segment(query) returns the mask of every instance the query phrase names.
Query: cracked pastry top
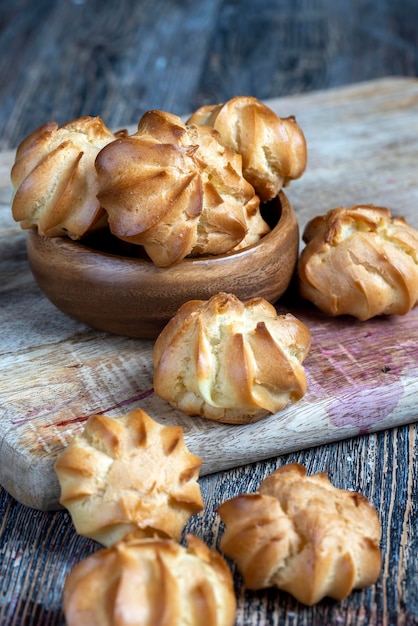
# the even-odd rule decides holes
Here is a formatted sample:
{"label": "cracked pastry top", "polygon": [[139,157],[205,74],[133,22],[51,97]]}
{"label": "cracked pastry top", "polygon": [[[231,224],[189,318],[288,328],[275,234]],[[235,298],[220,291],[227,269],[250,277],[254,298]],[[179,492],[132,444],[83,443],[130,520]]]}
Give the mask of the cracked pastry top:
{"label": "cracked pastry top", "polygon": [[219,133],[221,142],[242,156],[244,177],[251,183],[263,203],[275,197],[282,188],[288,185],[290,181],[301,177],[307,166],[307,149],[305,136],[294,116],[281,118],[271,109],[255,97],[245,96],[237,96],[224,103],[216,105],[205,105],[192,114],[186,123],[212,126]]}
{"label": "cracked pastry top", "polygon": [[306,246],[301,253],[297,269],[300,294],[328,315],[335,316],[347,314],[361,320],[366,320],[378,315],[407,314],[418,302],[418,232],[401,217],[392,217],[389,209],[372,205],[356,205],[347,209],[340,207],[314,218],[307,224],[303,236]]}
{"label": "cracked pastry top", "polygon": [[97,198],[98,188],[98,180],[94,165],[97,154],[106,145],[123,135],[124,131],[114,134],[106,126],[100,117],[92,117],[86,116],[67,123],[60,127],[54,122],[47,122],[22,141],[16,152],[15,161],[11,171],[11,178],[13,189],[12,214],[15,220],[25,229],[36,227],[40,236],[67,236],[76,240],[97,229],[106,226],[107,220],[105,212]]}
{"label": "cracked pastry top", "polygon": [[199,415],[216,421],[234,423],[245,423],[255,421],[282,409],[289,403],[297,401],[304,395],[307,385],[303,362],[309,350],[311,337],[308,328],[291,314],[279,315],[273,305],[262,298],[254,298],[243,303],[234,294],[219,293],[207,300],[193,300],[185,303],[158,336],[153,350],[154,370],[154,391],[162,398],[189,415]]}
{"label": "cracked pastry top", "polygon": [[64,612],[68,626],[125,626],[136,624],[143,626],[233,626],[235,621],[236,603],[231,572],[221,555],[195,536],[189,534],[186,537],[188,544],[186,548],[170,539],[160,538],[122,541],[107,549],[101,550],[78,563],[66,578],[64,589]]}
{"label": "cracked pastry top", "polygon": [[55,467],[61,489],[60,503],[69,510],[77,532],[108,546],[127,536],[146,537],[155,535],[172,537],[178,540],[189,518],[204,508],[197,480],[202,460],[188,451],[183,439],[183,429],[179,426],[164,426],[154,421],[142,409],[136,409],[120,417],[113,418],[102,415],[94,415],[89,418],[83,431],[73,439],[56,460]]}
{"label": "cracked pastry top", "polygon": [[247,246],[261,238],[269,229],[259,210],[260,201],[252,186],[242,175],[242,157],[219,142],[218,133],[208,126],[185,125],[179,117],[163,111],[149,111],[142,116],[135,134],[117,140],[101,151],[96,159],[99,187],[98,197],[107,212],[110,230],[118,238],[142,246],[156,266],[163,267],[173,265],[188,256],[218,255]]}
{"label": "cracked pastry top", "polygon": [[376,582],[381,568],[381,555],[379,545],[381,534],[380,522],[375,509],[368,499],[359,493],[334,487],[325,473],[307,476],[305,468],[296,462],[279,468],[264,480],[256,493],[240,495],[218,506],[218,512],[226,527],[220,543],[220,549],[228,556],[235,560],[247,588],[256,589],[275,587],[288,592],[305,605],[313,605],[326,596],[339,600],[349,595],[353,589],[366,587]]}

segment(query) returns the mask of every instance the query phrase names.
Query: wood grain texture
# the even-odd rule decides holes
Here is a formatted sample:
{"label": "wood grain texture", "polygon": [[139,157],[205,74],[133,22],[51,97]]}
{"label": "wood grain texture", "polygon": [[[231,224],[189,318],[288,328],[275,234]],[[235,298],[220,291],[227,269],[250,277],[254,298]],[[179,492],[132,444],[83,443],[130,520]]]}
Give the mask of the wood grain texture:
{"label": "wood grain texture", "polygon": [[[382,624],[408,626],[416,624],[418,619],[416,592],[418,538],[416,524],[418,490],[414,474],[414,460],[418,453],[418,445],[415,426],[411,426],[350,439],[336,444],[282,456],[269,462],[248,465],[226,473],[222,472],[199,479],[206,508],[204,514],[192,518],[185,530],[195,533],[213,547],[218,546],[223,529],[215,510],[222,501],[239,494],[255,491],[263,478],[277,467],[292,461],[304,463],[310,473],[327,470],[333,483],[339,487],[359,489],[372,500],[378,511],[383,527],[382,549],[383,553],[382,573],[377,584],[367,590],[354,592],[348,599],[338,603],[326,600],[313,607],[304,607],[285,594],[274,590],[251,592],[244,589],[239,575],[233,567],[238,604],[236,624],[240,626],[292,626],[296,624],[306,626],[345,624],[352,626],[366,626]],[[64,625],[61,604],[62,587],[66,576],[75,563],[100,548],[96,543],[76,535],[67,512],[43,513],[20,506],[10,496],[2,498],[0,510],[2,541],[1,545],[3,598],[0,608],[0,617],[6,626],[21,626],[25,624],[48,626]],[[395,458],[402,459],[402,463],[394,463]]]}
{"label": "wood grain texture", "polygon": [[[185,439],[191,450],[203,458],[202,474],[206,474],[311,446],[411,422],[418,418],[414,398],[418,385],[418,308],[406,316],[377,319],[359,323],[349,318],[331,319],[300,305],[291,293],[283,306],[305,322],[312,334],[312,349],[305,364],[309,383],[308,392],[300,402],[259,423],[237,427],[185,416],[152,393],[152,342],[103,334],[64,317],[37,292],[27,264],[23,262],[11,285],[5,284],[6,316],[12,321],[17,307],[28,303],[28,293],[19,289],[16,300],[15,284],[27,284],[34,295],[31,307],[22,311],[15,323],[8,325],[9,342],[3,359],[2,406],[0,410],[1,484],[21,503],[45,510],[58,507],[59,489],[53,466],[56,456],[82,427],[88,416],[95,413],[119,415],[138,405],[162,423],[179,423],[185,428]],[[289,186],[289,194],[295,193],[297,213],[302,222],[334,205],[334,192],[339,201],[380,203],[379,194],[385,193],[385,203],[415,225],[414,194],[410,192],[401,204],[391,206],[389,193],[396,180],[396,189],[408,189],[415,175],[417,144],[408,145],[415,124],[418,132],[418,82],[399,79],[395,81],[381,81],[319,94],[268,102],[278,112],[287,107],[303,119],[310,151],[310,164],[305,178]],[[3,210],[6,231],[1,238],[13,248],[24,245],[19,231],[12,237],[13,222],[7,205]],[[366,175],[375,187],[356,197],[353,183]],[[35,309],[39,311],[37,320],[49,330],[37,335],[32,322]],[[318,189],[329,206],[321,206],[315,194]],[[325,170],[327,179],[318,185]],[[6,274],[10,265],[6,262],[3,266]],[[15,374],[17,365],[20,371],[18,381]],[[391,154],[387,154],[386,145],[391,145]],[[0,181],[6,189],[9,181]],[[57,318],[61,326],[54,328]]]}
{"label": "wood grain texture", "polygon": [[[69,0],[65,2],[20,0],[0,3],[0,39],[3,45],[0,60],[0,148],[14,148],[24,136],[50,118],[62,122],[81,115],[102,114],[112,128],[136,123],[143,111],[155,107],[183,114],[206,102],[221,102],[231,95],[247,93],[265,99],[281,96],[284,112],[288,94],[307,93],[301,108],[307,107],[312,96],[311,115],[331,115],[321,95],[311,92],[386,76],[418,76],[418,5],[415,0],[354,0],[347,2],[332,0],[239,0],[204,0],[200,2],[169,0]],[[319,626],[342,624],[353,626],[418,625],[418,510],[418,480],[416,424],[412,424],[342,440],[200,478],[206,505],[205,513],[192,520],[189,527],[212,545],[217,545],[222,531],[215,509],[222,500],[254,488],[276,466],[296,460],[305,464],[310,472],[328,469],[334,484],[363,491],[376,505],[383,525],[383,569],[377,585],[363,592],[356,592],[341,603],[325,601],[312,608],[303,607],[284,594],[273,591],[254,593],[244,591],[239,575],[234,571],[238,603],[236,626]],[[0,487],[0,623],[9,626],[63,626],[62,589],[65,576],[77,561],[97,549],[97,545],[76,535],[66,512],[44,513],[22,506]],[[344,91],[332,94],[350,128],[340,135],[340,177],[347,180],[340,189],[329,176],[328,147],[334,136],[309,127],[310,164],[317,162],[317,172],[308,169],[303,181],[307,188],[292,186],[292,200],[303,213],[303,206],[323,209],[366,196],[400,210],[405,206],[416,215],[416,122],[405,142],[406,155],[396,157],[402,142],[395,140],[395,151],[386,143],[379,166],[386,176],[384,183],[373,176],[374,151],[369,151],[370,130],[360,135],[356,111],[352,115]],[[51,328],[45,328],[39,294],[29,275],[22,279],[21,268],[26,262],[23,233],[8,224],[14,243],[1,244],[0,255],[8,260],[8,274],[0,273],[0,351],[4,354],[11,328],[19,330],[18,339],[27,329],[20,316],[32,307],[31,330],[47,349],[55,332],[88,342],[90,337],[77,326],[65,334],[68,321],[60,315],[50,317]],[[392,91],[393,107],[402,94],[402,82],[386,84],[386,97]],[[390,168],[398,162],[408,171],[405,184],[399,184]],[[0,167],[5,179],[13,156],[0,153]],[[3,314],[11,296],[15,301],[12,318]],[[9,203],[10,189],[0,189],[2,204]],[[394,109],[385,123],[398,119]],[[6,299],[3,286],[13,287]]]}
{"label": "wood grain texture", "polygon": [[262,99],[309,91],[391,75],[415,76],[418,68],[417,41],[418,6],[414,0],[381,0],[375,3],[364,0],[337,1],[329,0],[258,0],[254,2],[231,0],[182,1],[174,0],[75,0],[58,3],[53,0],[17,0],[12,3],[0,2],[0,39],[5,53],[0,61],[0,75],[2,79],[0,107],[0,149],[13,148],[30,132],[51,118],[60,124],[83,115],[101,115],[112,128],[135,123],[145,110],[159,108],[181,115],[207,103],[224,101],[234,95],[252,95]]}

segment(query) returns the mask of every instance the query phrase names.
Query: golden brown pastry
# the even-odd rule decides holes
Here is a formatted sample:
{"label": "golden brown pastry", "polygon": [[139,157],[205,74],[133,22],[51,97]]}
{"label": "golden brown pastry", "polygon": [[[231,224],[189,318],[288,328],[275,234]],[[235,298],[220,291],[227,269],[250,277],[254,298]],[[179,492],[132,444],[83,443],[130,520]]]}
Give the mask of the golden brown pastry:
{"label": "golden brown pastry", "polygon": [[187,256],[218,255],[229,251],[244,242],[248,246],[270,230],[259,212],[259,199],[253,188],[242,175],[242,158],[219,143],[217,133],[208,127],[185,126],[179,117],[162,111],[148,111],[140,120],[137,133],[114,142],[99,153],[96,164],[100,185],[98,197],[108,213],[109,226],[112,233],[119,238],[142,246],[156,266],[165,267],[177,263]]}
{"label": "golden brown pastry", "polygon": [[299,287],[301,295],[312,302],[324,312],[332,316],[349,314],[363,321],[378,315],[405,314],[418,302],[418,231],[412,227],[401,217],[392,218],[389,209],[370,205],[357,205],[347,209],[340,207],[314,218],[307,224],[303,236],[306,246],[302,252],[298,265]]}
{"label": "golden brown pastry", "polygon": [[353,589],[366,587],[376,582],[381,568],[381,556],[379,546],[381,535],[380,523],[375,508],[361,493],[335,488],[324,473],[308,476],[304,467],[295,463],[280,467],[262,482],[257,493],[242,495],[225,502],[217,510],[227,527],[219,545],[222,551],[236,561],[247,588],[259,589],[273,586],[288,592],[301,602],[308,605],[315,604],[326,596],[341,600],[351,593]]}
{"label": "golden brown pastry", "polygon": [[310,347],[310,334],[305,325],[290,314],[278,315],[274,307],[263,298],[255,298],[243,303],[233,294],[219,293],[207,301],[196,300],[185,303],[158,336],[154,346],[154,389],[157,394],[175,407],[190,415],[200,415],[216,421],[235,423],[252,422],[282,409],[290,402],[294,402],[303,396],[307,386],[305,373],[302,363]]}
{"label": "golden brown pastry", "polygon": [[192,626],[234,626],[236,606],[232,577],[227,565],[219,553],[209,549],[198,537],[187,535],[188,547],[184,547],[171,540],[153,539],[122,542],[90,556],[76,565],[67,577],[64,589],[64,609],[67,626]]}
{"label": "golden brown pastry", "polygon": [[25,229],[37,227],[39,234],[45,236],[58,236],[67,235],[73,239],[79,239],[91,231],[106,225],[106,215],[97,198],[98,184],[94,163],[96,157],[101,148],[113,141],[122,133],[115,135],[107,128],[100,117],[83,117],[66,124],[59,128],[55,122],[48,122],[28,136],[18,147],[11,175],[14,192],[12,207],[13,218]]}
{"label": "golden brown pastry", "polygon": [[237,96],[220,105],[207,105],[200,108],[188,119],[187,124],[210,125],[219,132],[223,144],[243,156],[243,175],[253,186],[263,203],[276,197],[282,187],[287,185],[291,180],[299,178],[305,172],[307,161],[307,150],[305,137],[294,117],[280,118],[271,109],[254,97]]}
{"label": "golden brown pastry", "polygon": [[190,453],[184,443],[182,428],[177,426],[161,426],[139,408],[117,418],[98,415],[90,416],[82,433],[76,436],[55,462],[55,468],[61,487],[61,504],[68,509],[78,533],[96,540],[104,545],[109,546],[127,536],[144,537],[157,535],[171,537],[178,540],[190,516],[202,510],[203,504],[197,479],[202,459]]}

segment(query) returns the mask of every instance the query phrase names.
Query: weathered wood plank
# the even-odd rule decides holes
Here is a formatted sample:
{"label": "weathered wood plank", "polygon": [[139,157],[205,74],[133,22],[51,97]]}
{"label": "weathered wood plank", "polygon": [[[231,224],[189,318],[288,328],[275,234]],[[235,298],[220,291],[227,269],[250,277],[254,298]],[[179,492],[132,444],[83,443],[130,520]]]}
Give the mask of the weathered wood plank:
{"label": "weathered wood plank", "polygon": [[[414,396],[418,389],[418,309],[403,317],[386,318],[360,323],[348,318],[332,320],[289,299],[279,304],[297,314],[309,327],[313,335],[312,349],[306,363],[309,386],[308,393],[299,403],[257,424],[233,427],[186,416],[152,394],[152,342],[108,335],[93,330],[68,318],[57,310],[39,293],[27,266],[24,250],[24,233],[13,223],[7,203],[3,208],[3,271],[6,278],[1,289],[4,314],[7,324],[3,329],[0,438],[2,449],[0,464],[1,483],[19,500],[30,506],[45,509],[56,507],[59,493],[53,463],[60,450],[82,427],[89,414],[101,412],[117,416],[139,405],[156,419],[165,423],[179,423],[185,428],[185,438],[192,451],[203,458],[202,474],[229,468],[296,450],[411,422],[417,419]],[[384,203],[417,225],[415,207],[418,200],[418,189],[414,186],[418,146],[410,137],[418,126],[418,82],[398,78],[282,100],[268,101],[272,108],[287,115],[296,111],[310,147],[309,167],[305,176],[288,187],[302,226],[312,216],[335,206],[360,202]],[[8,180],[3,180],[4,197],[10,197]],[[3,158],[9,164],[10,154]]]}
{"label": "weathered wood plank", "polygon": [[[414,461],[418,453],[418,441],[414,425],[354,438],[333,444],[282,456],[267,462],[253,464],[201,478],[200,482],[205,505],[204,514],[193,517],[185,530],[199,536],[212,546],[218,546],[223,529],[215,510],[222,501],[239,494],[255,491],[263,478],[277,467],[289,462],[297,461],[307,466],[309,473],[328,470],[330,478],[337,487],[361,490],[377,507],[384,533],[382,541],[383,563],[381,577],[376,585],[363,591],[356,591],[344,602],[323,601],[315,607],[304,607],[288,596],[275,590],[255,592],[245,591],[240,577],[234,569],[238,604],[236,624],[240,626],[294,626],[319,626],[323,624],[348,624],[352,626],[387,624],[410,626],[418,621],[416,591],[418,536],[416,532],[416,503],[418,499],[418,486],[414,476]],[[67,512],[43,513],[20,506],[4,492],[0,504],[0,529],[3,540],[1,545],[3,601],[0,605],[0,622],[12,626],[32,625],[63,626],[62,601],[62,587],[66,576],[75,563],[98,549],[98,544],[76,535]]]}

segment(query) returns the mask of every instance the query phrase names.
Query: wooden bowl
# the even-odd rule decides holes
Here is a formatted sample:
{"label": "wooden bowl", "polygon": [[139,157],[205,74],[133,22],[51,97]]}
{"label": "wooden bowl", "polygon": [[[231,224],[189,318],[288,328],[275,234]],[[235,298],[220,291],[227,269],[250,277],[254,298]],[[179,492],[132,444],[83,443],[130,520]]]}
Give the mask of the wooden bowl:
{"label": "wooden bowl", "polygon": [[276,216],[271,231],[258,242],[240,251],[219,256],[184,259],[177,265],[167,268],[158,268],[149,259],[129,256],[133,248],[138,252],[138,246],[131,246],[113,238],[112,243],[118,253],[110,252],[111,246],[101,235],[78,243],[64,237],[43,237],[38,235],[36,229],[29,231],[27,242],[28,258],[33,275],[41,290],[56,307],[73,318],[97,329],[121,335],[143,338],[155,338],[163,327],[183,303],[192,299],[206,299],[219,292],[233,293],[243,301],[258,295],[273,303],[285,292],[293,275],[298,256],[299,240],[298,222],[293,209],[284,193],[280,192],[279,196],[269,204],[269,214]]}

